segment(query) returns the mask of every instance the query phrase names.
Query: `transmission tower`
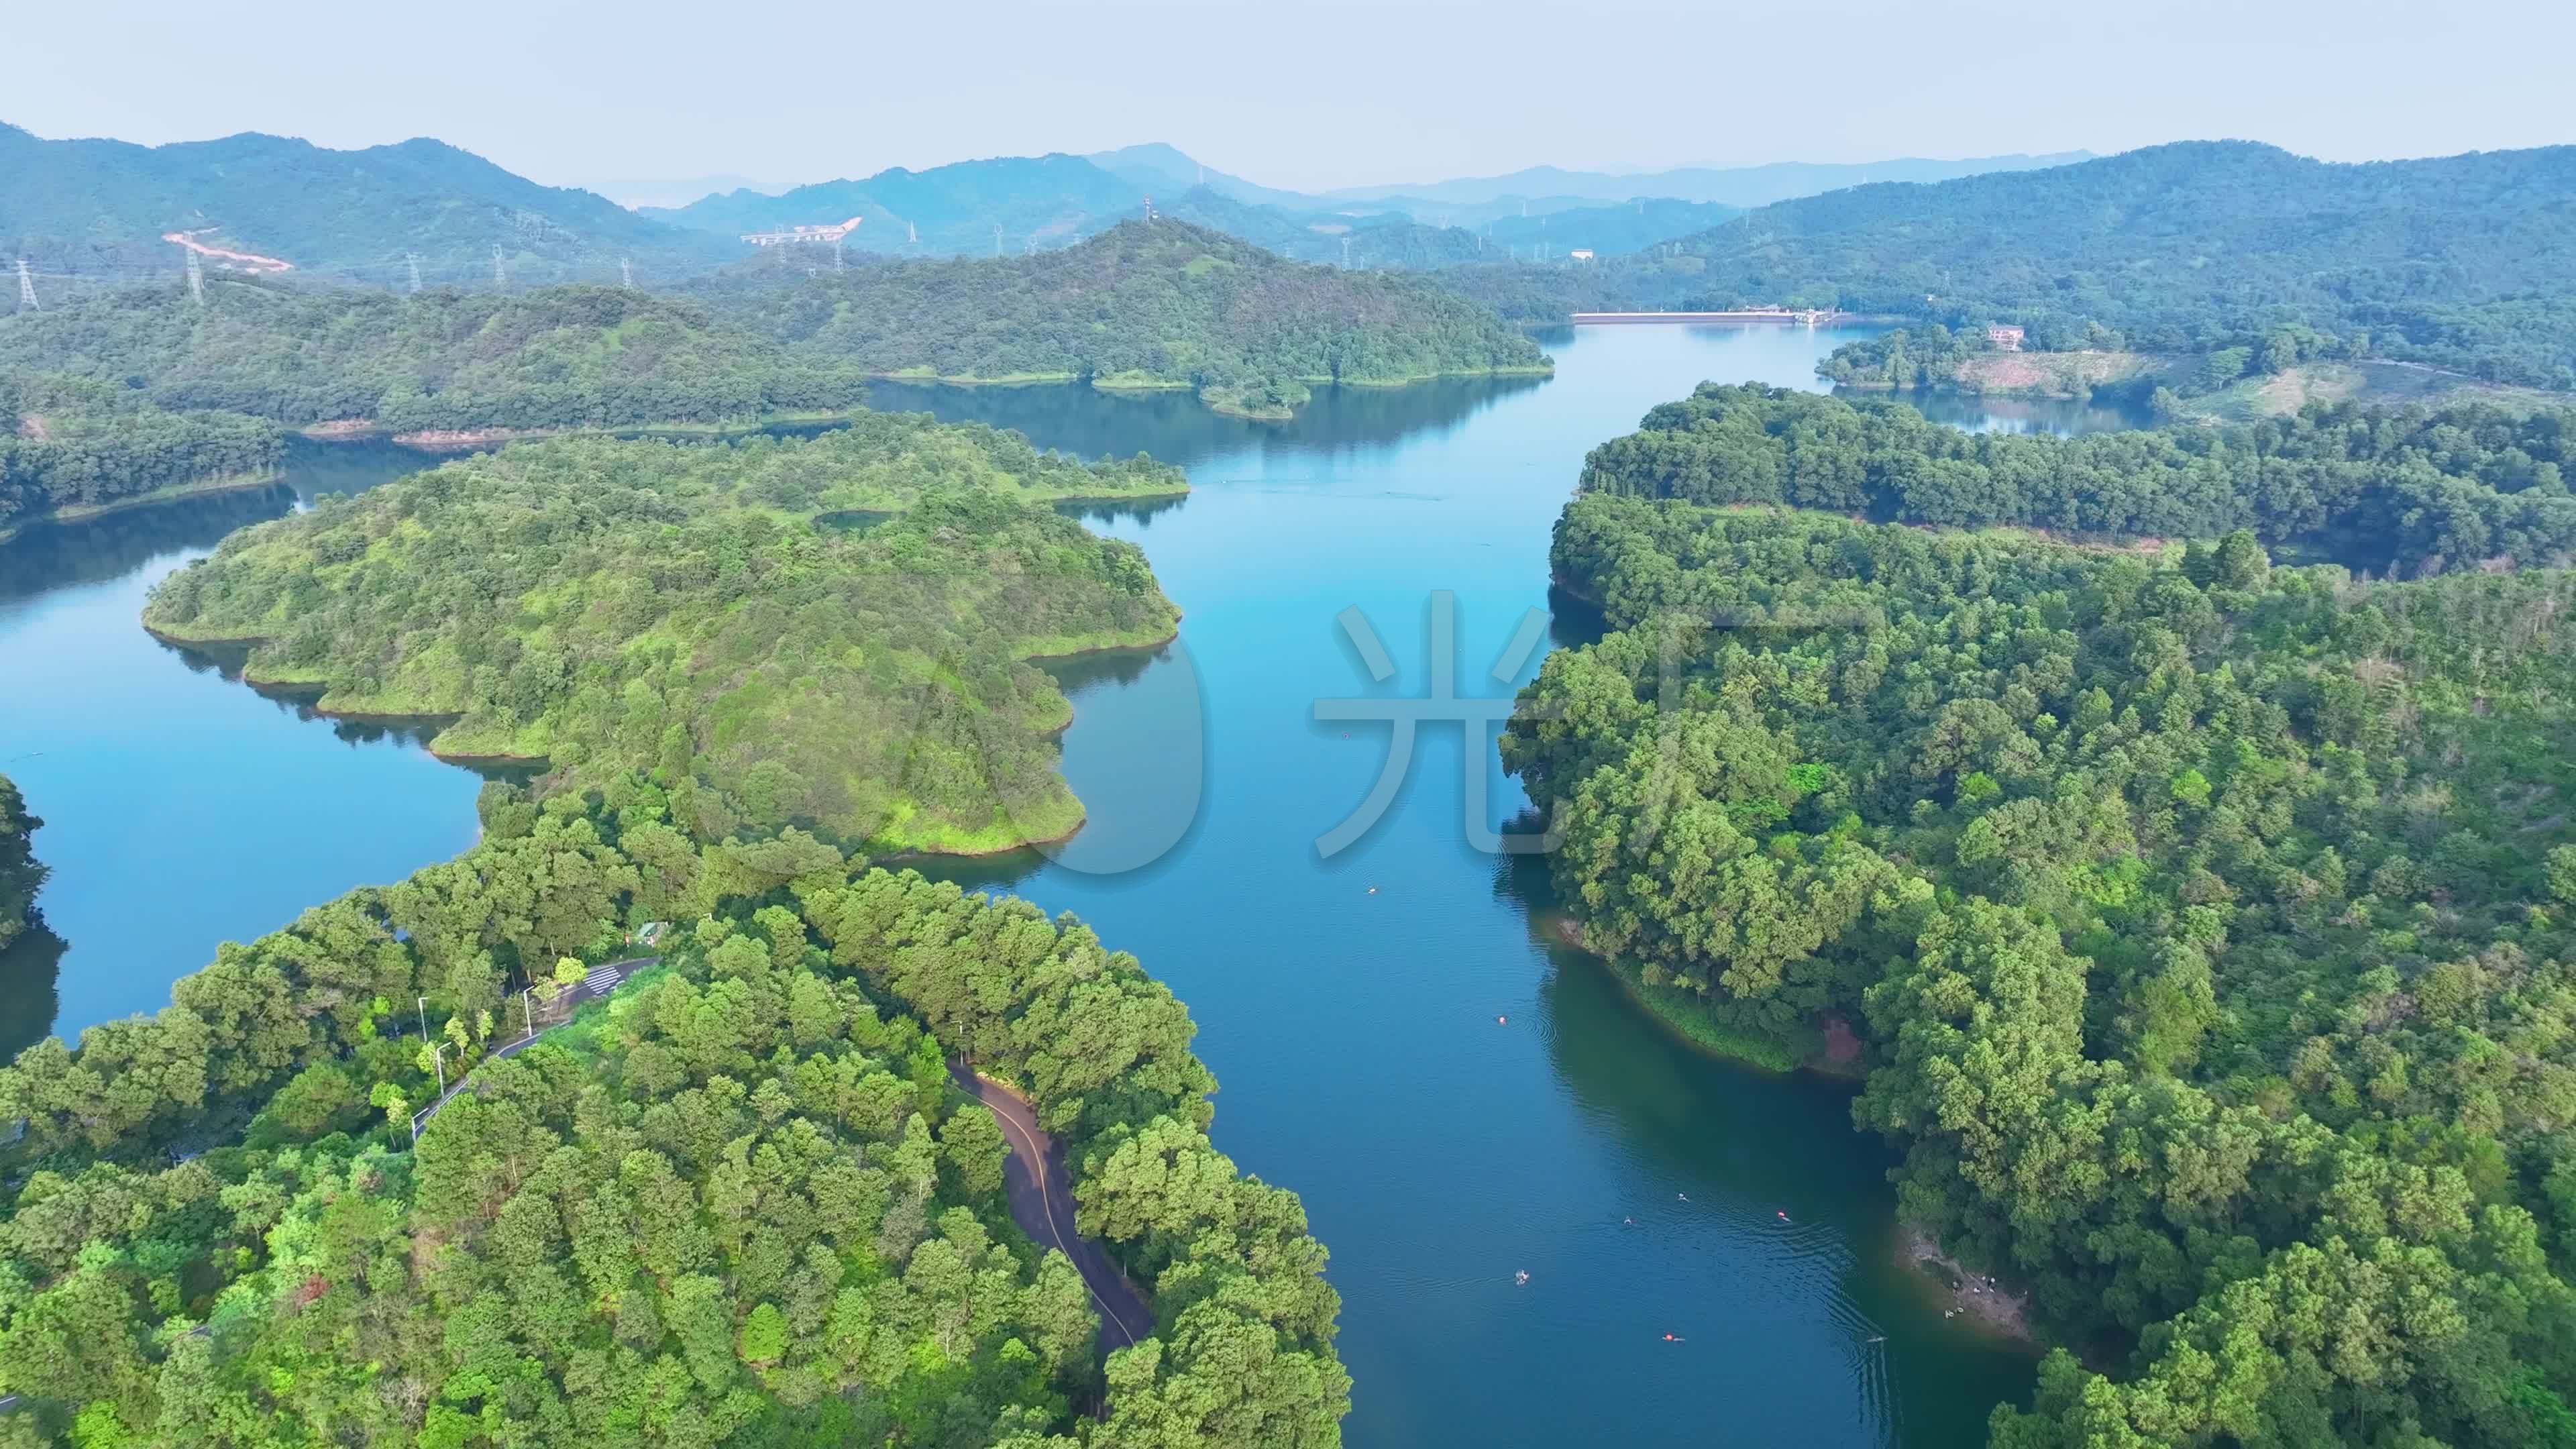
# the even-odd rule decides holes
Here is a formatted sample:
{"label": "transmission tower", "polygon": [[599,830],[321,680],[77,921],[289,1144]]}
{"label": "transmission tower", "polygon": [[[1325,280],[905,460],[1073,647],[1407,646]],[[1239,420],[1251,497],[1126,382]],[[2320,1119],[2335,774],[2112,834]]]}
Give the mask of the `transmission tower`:
{"label": "transmission tower", "polygon": [[843,252],[844,238],[835,237],[832,242],[834,258],[834,269],[837,273],[843,269]]}
{"label": "transmission tower", "polygon": [[1342,264],[1345,269],[1349,268],[1350,262],[1349,257],[1351,238],[1345,234],[1340,240],[1342,255]]}
{"label": "transmission tower", "polygon": [[186,277],[193,300],[202,306],[203,298],[202,273],[200,256],[195,250],[183,247]]}
{"label": "transmission tower", "polygon": [[494,243],[492,250],[493,272],[496,290],[506,289],[506,274],[503,249],[500,244]]}
{"label": "transmission tower", "polygon": [[17,261],[20,307],[29,310],[41,310],[34,287],[33,279],[27,259],[20,257]]}
{"label": "transmission tower", "polygon": [[631,265],[631,259],[621,258],[620,265],[622,286],[631,289],[633,285]]}
{"label": "transmission tower", "polygon": [[993,226],[994,246],[994,254],[997,259],[1003,254],[1003,229],[998,223]]}
{"label": "transmission tower", "polygon": [[917,228],[913,222],[907,221],[907,245],[918,246]]}
{"label": "transmission tower", "polygon": [[416,295],[422,288],[420,268],[421,255],[416,252],[406,252],[406,258],[409,270],[409,290]]}

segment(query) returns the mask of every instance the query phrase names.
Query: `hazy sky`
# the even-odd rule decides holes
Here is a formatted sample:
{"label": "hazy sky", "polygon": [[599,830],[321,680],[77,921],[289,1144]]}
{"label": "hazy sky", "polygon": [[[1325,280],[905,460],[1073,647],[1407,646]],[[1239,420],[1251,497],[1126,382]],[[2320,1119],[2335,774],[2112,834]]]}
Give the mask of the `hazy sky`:
{"label": "hazy sky", "polygon": [[983,156],[1167,140],[1214,166],[1274,185],[1304,188],[1500,172],[1539,162],[1598,169],[2124,148],[2185,137],[2247,136],[2337,160],[2576,142],[2567,66],[2576,49],[2576,5],[2335,0],[1917,3],[1662,5],[1394,0],[1373,4],[706,3],[648,0],[618,6],[460,0],[400,7],[297,0],[233,7],[92,0],[16,7],[1,26],[0,118],[47,136],[105,135],[151,143],[261,129],[343,148],[432,134],[546,182],[580,184],[729,173],[786,183]]}

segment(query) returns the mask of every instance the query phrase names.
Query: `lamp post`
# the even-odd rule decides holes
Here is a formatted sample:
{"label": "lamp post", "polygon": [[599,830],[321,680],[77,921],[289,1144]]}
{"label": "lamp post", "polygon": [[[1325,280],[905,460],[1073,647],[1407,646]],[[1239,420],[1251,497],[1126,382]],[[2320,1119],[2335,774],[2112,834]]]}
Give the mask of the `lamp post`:
{"label": "lamp post", "polygon": [[532,990],[523,990],[523,1014],[526,1025],[526,1039],[532,1039],[534,1032],[533,1025]]}
{"label": "lamp post", "polygon": [[439,1095],[442,1100],[446,1094],[443,1075],[443,1054],[445,1047],[451,1043],[441,1042],[436,1044],[433,1054],[433,1063],[439,1085]]}

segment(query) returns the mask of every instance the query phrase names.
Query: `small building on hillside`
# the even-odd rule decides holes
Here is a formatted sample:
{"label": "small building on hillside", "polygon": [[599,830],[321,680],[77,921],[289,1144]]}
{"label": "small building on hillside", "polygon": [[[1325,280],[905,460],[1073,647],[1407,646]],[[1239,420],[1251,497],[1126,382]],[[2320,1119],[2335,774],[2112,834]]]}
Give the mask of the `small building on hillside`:
{"label": "small building on hillside", "polygon": [[1985,329],[1988,340],[2000,350],[2020,351],[2024,338],[2024,328],[2018,325],[2002,324],[1992,324]]}
{"label": "small building on hillside", "polygon": [[1577,261],[1589,261],[1594,259],[1595,253],[1590,249],[1574,249],[1569,254],[1571,259]]}

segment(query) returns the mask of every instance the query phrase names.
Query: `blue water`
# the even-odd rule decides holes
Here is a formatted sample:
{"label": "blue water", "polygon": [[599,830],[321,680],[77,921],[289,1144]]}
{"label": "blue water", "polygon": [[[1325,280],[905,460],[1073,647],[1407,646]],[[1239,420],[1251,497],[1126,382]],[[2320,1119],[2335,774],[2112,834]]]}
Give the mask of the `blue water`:
{"label": "blue water", "polygon": [[[1392,743],[1388,724],[1316,721],[1319,698],[1423,698],[1435,591],[1454,594],[1460,695],[1506,698],[1536,660],[1499,682],[1488,669],[1547,606],[1547,538],[1587,449],[1705,378],[1813,386],[1812,364],[1848,333],[1631,327],[1558,334],[1556,378],[1328,392],[1288,425],[1217,418],[1185,397],[1109,397],[1078,388],[963,391],[886,387],[877,401],[1020,427],[1042,445],[1089,453],[1148,451],[1188,467],[1196,492],[1178,504],[1093,512],[1092,526],[1141,544],[1185,618],[1178,641],[1153,655],[1091,658],[1059,670],[1077,709],[1063,768],[1092,818],[1062,851],[948,865],[950,875],[1081,913],[1189,1001],[1220,1082],[1217,1144],[1253,1172],[1298,1190],[1333,1257],[1345,1357],[1357,1380],[1351,1444],[1946,1445],[1976,1440],[1992,1403],[2028,1394],[2032,1359],[1940,1315],[1928,1284],[1896,1263],[1885,1150],[1850,1131],[1846,1087],[1810,1077],[1771,1077],[1702,1057],[1632,1009],[1598,964],[1552,946],[1544,870],[1470,848],[1466,762],[1483,783],[1488,827],[1525,803],[1494,763],[1490,728],[1427,727],[1391,809],[1348,850],[1324,859],[1315,843],[1362,802]],[[37,845],[56,873],[40,904],[62,939],[58,1016],[41,989],[50,964],[0,963],[0,1031],[65,1031],[158,1004],[222,939],[250,937],[357,883],[392,881],[471,842],[476,776],[433,761],[409,735],[335,724],[226,680],[217,664],[157,644],[134,623],[151,581],[318,489],[365,486],[414,463],[394,449],[301,452],[291,485],[118,515],[0,546],[0,763],[49,822]],[[1371,622],[1396,675],[1377,685],[1336,618],[1352,608]],[[1967,426],[2058,426],[2001,413],[1949,419]]]}

